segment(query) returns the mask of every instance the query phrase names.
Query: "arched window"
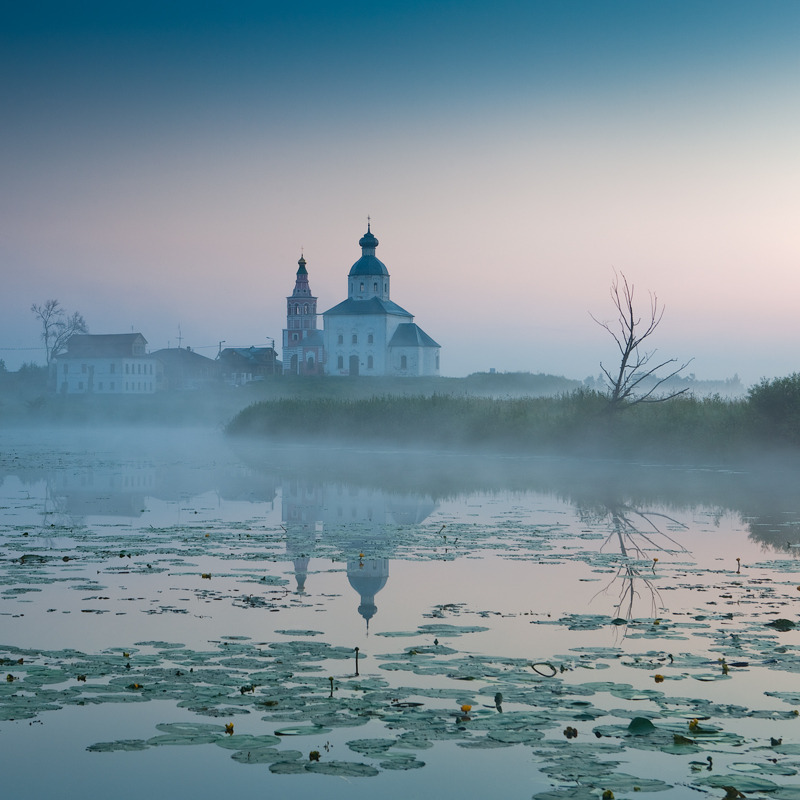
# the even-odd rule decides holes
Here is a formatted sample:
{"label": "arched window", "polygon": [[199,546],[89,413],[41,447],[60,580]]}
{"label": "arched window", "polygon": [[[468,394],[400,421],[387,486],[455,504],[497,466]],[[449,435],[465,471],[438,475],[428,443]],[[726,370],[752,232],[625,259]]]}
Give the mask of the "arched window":
{"label": "arched window", "polygon": [[304,303],[304,314],[308,314],[309,312],[309,306],[307,302],[305,305]]}
{"label": "arched window", "polygon": [[338,335],[337,343],[340,345],[344,344],[343,343],[343,335],[341,334]]}
{"label": "arched window", "polygon": [[374,362],[373,360],[373,356],[368,356],[367,365],[368,369],[373,369]]}
{"label": "arched window", "polygon": [[373,344],[374,342],[374,338],[373,334],[369,334],[368,337],[368,344]]}
{"label": "arched window", "polygon": [[404,354],[402,357],[401,355],[401,369],[407,369],[407,358]]}
{"label": "arched window", "polygon": [[361,282],[360,285],[360,291],[363,292],[365,287],[365,286],[364,282]]}
{"label": "arched window", "polygon": [[300,308],[299,304],[296,304],[295,307],[295,314],[298,315],[300,314]]}
{"label": "arched window", "polygon": [[378,291],[378,283],[376,280],[373,285],[373,291],[376,292]]}
{"label": "arched window", "polygon": [[343,369],[343,356],[339,356],[337,362],[337,368],[339,369]]}
{"label": "arched window", "polygon": [[357,334],[352,334],[352,344],[354,344],[354,345],[358,343],[358,339]]}

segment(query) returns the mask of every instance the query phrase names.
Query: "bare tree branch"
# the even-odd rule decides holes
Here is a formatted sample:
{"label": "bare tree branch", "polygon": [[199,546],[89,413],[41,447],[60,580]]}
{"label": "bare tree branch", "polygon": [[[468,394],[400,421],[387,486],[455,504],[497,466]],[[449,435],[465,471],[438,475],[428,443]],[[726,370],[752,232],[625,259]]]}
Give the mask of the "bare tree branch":
{"label": "bare tree branch", "polygon": [[608,385],[609,407],[617,409],[645,402],[663,402],[685,393],[687,388],[665,394],[658,393],[659,389],[668,381],[680,373],[690,363],[692,359],[671,370],[667,376],[659,377],[658,372],[669,365],[678,363],[676,359],[669,359],[656,363],[650,363],[657,352],[640,349],[645,341],[654,333],[663,318],[664,310],[655,294],[650,293],[649,317],[644,320],[634,312],[634,285],[629,283],[625,275],[615,271],[610,289],[611,299],[618,315],[616,326],[599,320],[591,314],[592,319],[612,336],[620,354],[619,367],[607,368],[602,362],[600,366]]}
{"label": "bare tree branch", "polygon": [[45,347],[47,365],[49,366],[55,357],[66,349],[67,343],[72,335],[87,333],[88,328],[83,316],[76,311],[69,316],[58,300],[52,299],[41,305],[32,304],[31,311],[42,324],[41,337]]}

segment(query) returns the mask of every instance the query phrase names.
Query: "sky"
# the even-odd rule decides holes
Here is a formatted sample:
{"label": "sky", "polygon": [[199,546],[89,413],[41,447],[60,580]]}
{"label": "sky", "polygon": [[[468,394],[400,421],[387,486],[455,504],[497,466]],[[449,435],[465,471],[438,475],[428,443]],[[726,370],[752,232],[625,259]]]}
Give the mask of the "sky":
{"label": "sky", "polygon": [[84,315],[91,333],[142,332],[152,350],[183,344],[213,358],[219,347],[279,342],[301,252],[321,311],[346,298],[348,274],[370,215],[380,257],[392,275],[392,296],[441,347],[441,373],[452,377],[486,370],[541,372],[582,379],[617,361],[614,340],[596,323],[616,319],[608,291],[616,271],[633,283],[636,311],[647,318],[653,293],[665,314],[651,342],[660,360],[675,358],[700,379],[739,377],[747,384],[800,371],[800,47],[800,4],[792,0],[551,0],[324,2],[40,2],[5,4],[0,14],[0,353],[9,369],[44,360],[39,324],[29,308],[52,298]]}

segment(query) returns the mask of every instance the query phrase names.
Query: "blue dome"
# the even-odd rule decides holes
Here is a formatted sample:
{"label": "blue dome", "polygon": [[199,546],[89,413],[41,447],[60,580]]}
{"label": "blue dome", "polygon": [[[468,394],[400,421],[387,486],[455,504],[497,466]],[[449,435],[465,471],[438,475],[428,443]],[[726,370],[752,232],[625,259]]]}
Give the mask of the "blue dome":
{"label": "blue dome", "polygon": [[359,246],[363,248],[370,248],[374,249],[378,246],[379,242],[375,236],[371,232],[368,225],[368,230],[366,234],[359,240]]}
{"label": "blue dome", "polygon": [[387,276],[389,275],[387,268],[379,259],[373,255],[363,255],[351,268],[348,276],[372,276],[376,275]]}

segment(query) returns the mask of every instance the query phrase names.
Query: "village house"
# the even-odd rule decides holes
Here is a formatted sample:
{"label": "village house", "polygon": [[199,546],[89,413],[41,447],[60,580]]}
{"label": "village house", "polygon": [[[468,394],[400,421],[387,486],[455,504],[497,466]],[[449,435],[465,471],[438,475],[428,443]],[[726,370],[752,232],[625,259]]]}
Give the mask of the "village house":
{"label": "village house", "polygon": [[225,348],[221,350],[217,357],[223,379],[226,384],[233,386],[240,386],[256,381],[261,381],[273,376],[281,374],[282,368],[281,362],[277,360],[276,353],[274,347],[259,347],[251,346],[246,348],[242,347]]}
{"label": "village house", "polygon": [[195,352],[191,347],[180,347],[176,348],[166,348],[154,351],[151,355],[162,364],[157,387],[159,390],[174,391],[196,390],[220,383],[221,377],[221,366],[219,362]]}
{"label": "village house", "polygon": [[56,390],[64,394],[151,394],[155,392],[158,384],[161,363],[146,352],[147,341],[141,333],[120,334],[75,334],[68,340],[66,352],[56,357]]}

